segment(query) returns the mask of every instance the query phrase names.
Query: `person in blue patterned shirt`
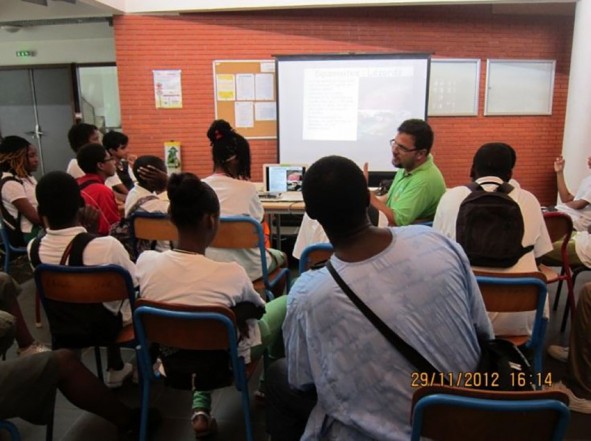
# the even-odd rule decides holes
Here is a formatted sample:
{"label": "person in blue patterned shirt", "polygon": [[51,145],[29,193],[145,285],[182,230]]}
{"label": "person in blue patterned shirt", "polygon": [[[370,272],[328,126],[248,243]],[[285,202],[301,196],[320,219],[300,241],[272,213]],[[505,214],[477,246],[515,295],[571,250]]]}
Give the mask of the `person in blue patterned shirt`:
{"label": "person in blue patterned shirt", "polygon": [[[493,334],[477,284],[465,254],[457,244],[425,226],[382,228],[372,226],[367,216],[370,198],[362,171],[349,159],[331,155],[316,162],[304,176],[303,191],[307,214],[321,223],[335,250],[331,263],[347,284],[383,321],[441,372],[456,378],[462,373],[475,371],[480,356],[478,338],[491,339]],[[267,378],[268,430],[273,440],[408,440],[410,436],[410,417],[413,386],[419,386],[417,369],[388,342],[373,325],[354,305],[334,281],[326,269],[305,272],[293,286],[288,297],[287,315],[283,325],[286,359],[271,366]]]}

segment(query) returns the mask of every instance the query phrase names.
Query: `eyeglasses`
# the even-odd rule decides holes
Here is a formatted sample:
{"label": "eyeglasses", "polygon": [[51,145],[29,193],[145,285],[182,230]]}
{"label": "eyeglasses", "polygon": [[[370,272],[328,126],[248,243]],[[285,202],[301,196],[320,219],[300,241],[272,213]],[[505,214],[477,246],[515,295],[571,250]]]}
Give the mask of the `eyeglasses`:
{"label": "eyeglasses", "polygon": [[106,163],[111,161],[115,161],[115,157],[111,156],[107,158],[105,158],[102,162],[102,163]]}
{"label": "eyeglasses", "polygon": [[421,150],[416,148],[411,148],[405,147],[405,146],[398,143],[397,143],[395,139],[392,139],[389,141],[391,148],[396,149],[402,150],[403,152],[407,153],[419,150]]}

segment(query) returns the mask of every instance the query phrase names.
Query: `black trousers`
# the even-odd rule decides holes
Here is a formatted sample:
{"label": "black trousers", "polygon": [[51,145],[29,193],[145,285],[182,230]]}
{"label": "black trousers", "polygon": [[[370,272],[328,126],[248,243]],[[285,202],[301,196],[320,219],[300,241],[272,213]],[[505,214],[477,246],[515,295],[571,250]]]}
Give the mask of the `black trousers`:
{"label": "black trousers", "polygon": [[268,368],[265,379],[267,431],[273,441],[299,441],[304,432],[308,418],[317,401],[316,391],[302,391],[291,388],[288,382],[286,359],[279,359]]}

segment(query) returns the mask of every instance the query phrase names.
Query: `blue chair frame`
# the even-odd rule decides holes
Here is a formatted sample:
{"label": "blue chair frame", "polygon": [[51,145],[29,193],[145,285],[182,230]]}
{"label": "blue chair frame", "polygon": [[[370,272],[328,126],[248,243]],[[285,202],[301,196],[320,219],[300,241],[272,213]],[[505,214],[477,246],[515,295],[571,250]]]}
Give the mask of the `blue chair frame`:
{"label": "blue chair frame", "polygon": [[6,430],[9,434],[12,441],[19,441],[21,440],[20,435],[16,426],[11,422],[5,420],[1,420],[0,423],[0,430]]}
{"label": "blue chair frame", "polygon": [[[192,307],[166,304],[138,299],[137,308],[134,313],[134,324],[138,343],[138,365],[140,369],[140,379],[142,391],[141,412],[140,441],[147,440],[147,428],[151,382],[156,376],[152,369],[152,362],[149,351],[149,343],[158,343],[182,349],[196,350],[203,349],[211,350],[221,349],[229,351],[233,374],[236,388],[241,392],[242,403],[247,441],[253,441],[253,436],[250,409],[250,404],[246,370],[244,359],[238,355],[237,332],[232,311],[223,306],[201,307]],[[199,342],[181,342],[174,334],[175,321],[178,325],[183,322],[185,326],[189,323],[196,327],[207,322],[213,322],[221,325],[225,331],[224,341],[228,343],[224,346],[212,342],[208,347],[200,347]],[[167,329],[166,336],[155,336],[146,331],[145,320],[151,317],[163,320],[158,322],[158,330]],[[227,313],[206,311],[211,307],[213,311],[227,310]],[[191,335],[198,335],[200,331],[196,329]],[[185,327],[185,336],[187,336],[187,328]],[[211,334],[207,336],[211,338]]]}
{"label": "blue chair frame", "polygon": [[[261,257],[262,275],[262,280],[267,300],[272,300],[274,297],[272,290],[282,278],[286,278],[286,291],[290,283],[290,275],[288,267],[274,270],[277,274],[271,279],[268,269],[263,229],[260,222],[248,216],[222,216],[220,219],[220,226],[214,240],[210,246],[225,249],[233,249],[258,248]],[[221,237],[224,233],[224,225],[231,225],[236,224],[246,224],[250,230],[240,235],[242,237]],[[256,236],[256,242],[252,240],[252,236]]]}
{"label": "blue chair frame", "polygon": [[[117,265],[84,266],[80,267],[74,266],[41,264],[34,269],[34,277],[38,293],[46,310],[46,302],[48,298],[59,301],[74,303],[100,303],[128,299],[133,311],[135,300],[135,290],[130,274],[123,268]],[[115,286],[100,286],[91,283],[92,277],[113,274],[119,279]],[[94,347],[98,378],[103,381],[102,365],[100,347]],[[135,348],[136,344],[135,338],[132,334],[128,342],[124,342],[125,346]],[[53,286],[50,292],[43,282],[45,277],[51,280]],[[58,281],[62,282],[62,286],[55,286]],[[72,278],[65,285],[64,283],[68,278]],[[85,279],[90,279],[90,281],[85,283]]]}
{"label": "blue chair frame", "polygon": [[[529,286],[536,288],[537,295],[537,299],[535,303],[535,316],[533,325],[532,334],[523,347],[534,352],[534,363],[533,368],[535,373],[542,373],[542,362],[544,339],[547,327],[548,319],[543,317],[544,307],[547,295],[547,286],[545,282],[544,277],[541,273],[505,273],[493,274],[476,272],[476,278],[482,293],[487,284],[508,289],[502,293],[509,295],[505,298],[510,301],[515,299],[516,293],[511,292],[512,287],[519,289],[522,287]],[[502,310],[502,311],[489,310],[487,306],[487,311],[492,312],[510,312],[527,311],[527,309]],[[487,294],[483,292],[483,296],[486,306],[486,298]]]}
{"label": "blue chair frame", "polygon": [[3,269],[5,273],[9,274],[9,266],[12,254],[27,254],[27,247],[15,247],[11,245],[6,230],[6,226],[3,219],[0,223],[0,236],[2,240],[4,251],[4,262]]}
{"label": "blue chair frame", "polygon": [[[490,412],[491,424],[491,430],[495,430],[494,417],[500,413],[516,413],[515,418],[523,418],[523,412],[545,412],[549,411],[556,412],[558,418],[551,437],[551,441],[559,441],[563,439],[569,422],[570,412],[567,405],[568,399],[564,393],[551,391],[520,392],[477,391],[441,386],[425,387],[434,393],[428,392],[416,401],[413,408],[411,441],[420,441],[425,422],[425,414],[427,410],[440,411],[442,407],[454,408],[453,412],[458,412],[462,409],[478,410],[484,412]],[[470,425],[471,421],[466,418],[463,423]],[[541,419],[548,414],[540,414]]]}
{"label": "blue chair frame", "polygon": [[307,270],[313,265],[319,261],[318,259],[314,258],[314,254],[319,254],[323,257],[333,253],[334,251],[332,244],[328,243],[317,243],[308,246],[303,250],[299,260],[299,273],[300,275]]}

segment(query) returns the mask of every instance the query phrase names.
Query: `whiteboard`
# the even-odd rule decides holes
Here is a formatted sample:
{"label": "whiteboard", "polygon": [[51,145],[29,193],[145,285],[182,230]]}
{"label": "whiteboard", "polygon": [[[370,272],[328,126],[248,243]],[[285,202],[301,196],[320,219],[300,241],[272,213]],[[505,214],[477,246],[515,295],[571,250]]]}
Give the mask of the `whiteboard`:
{"label": "whiteboard", "polygon": [[487,83],[485,109],[485,115],[551,115],[556,60],[487,60]]}
{"label": "whiteboard", "polygon": [[431,59],[428,116],[474,116],[478,114],[478,106],[480,67],[480,59]]}

